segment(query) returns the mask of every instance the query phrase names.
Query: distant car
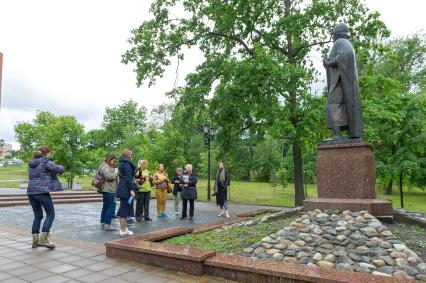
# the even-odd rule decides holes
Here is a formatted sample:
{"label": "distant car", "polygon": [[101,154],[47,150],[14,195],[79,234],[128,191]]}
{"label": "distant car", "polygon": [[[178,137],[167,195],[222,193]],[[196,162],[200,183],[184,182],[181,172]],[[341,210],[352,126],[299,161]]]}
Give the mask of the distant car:
{"label": "distant car", "polygon": [[0,167],[4,167],[4,163],[0,162]]}
{"label": "distant car", "polygon": [[24,162],[21,160],[13,159],[15,160],[10,160],[5,162],[4,165],[5,166],[20,166],[24,165]]}

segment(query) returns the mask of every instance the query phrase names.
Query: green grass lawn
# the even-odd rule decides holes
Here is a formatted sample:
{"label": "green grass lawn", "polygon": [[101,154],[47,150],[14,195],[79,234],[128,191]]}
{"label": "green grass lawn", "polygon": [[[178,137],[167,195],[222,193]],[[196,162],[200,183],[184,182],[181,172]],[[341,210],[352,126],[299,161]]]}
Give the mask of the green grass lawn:
{"label": "green grass lawn", "polygon": [[237,254],[243,252],[243,249],[259,241],[266,236],[276,232],[284,227],[288,226],[297,216],[293,216],[266,223],[259,223],[254,226],[246,226],[236,227],[219,231],[213,231],[197,234],[192,234],[192,233],[168,239],[164,242],[168,244],[172,244],[197,248],[206,249],[211,251],[231,253]]}
{"label": "green grass lawn", "polygon": [[[253,182],[232,181],[230,189],[230,202],[235,203],[254,204],[276,206],[294,206],[294,184],[289,184],[285,189],[278,185],[275,189],[267,183]],[[0,167],[0,187],[7,188],[15,188],[19,187],[19,181],[10,181],[4,182],[4,180],[28,180],[27,166],[21,166],[19,167]],[[426,213],[426,192],[416,188],[409,191],[407,188],[404,194],[404,205],[406,209],[420,211]],[[392,201],[394,207],[400,207],[399,193],[395,189],[392,196],[384,195],[379,189],[376,196],[380,199],[386,199]],[[203,201],[207,200],[207,179],[199,179],[198,186],[198,198]],[[85,190],[93,189],[90,184],[92,176],[86,176],[84,177],[78,177],[74,180],[82,185]],[[308,184],[308,197],[313,198],[317,196],[316,184]],[[60,177],[61,183],[66,183],[64,179]],[[214,182],[211,182],[212,192]],[[170,199],[174,196],[169,195]],[[214,201],[214,196],[211,200]]]}
{"label": "green grass lawn", "polygon": [[12,166],[8,167],[0,167],[0,180],[11,180],[20,179],[18,180],[24,179],[28,179],[28,175],[27,166]]}

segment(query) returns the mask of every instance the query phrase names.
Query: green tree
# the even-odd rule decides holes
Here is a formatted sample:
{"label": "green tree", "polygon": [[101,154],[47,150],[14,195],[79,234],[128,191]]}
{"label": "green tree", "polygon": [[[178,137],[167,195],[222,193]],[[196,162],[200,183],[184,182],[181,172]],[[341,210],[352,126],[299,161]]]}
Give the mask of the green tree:
{"label": "green tree", "polygon": [[130,146],[134,146],[134,143],[129,143],[125,144],[125,140],[134,138],[145,131],[147,126],[147,111],[145,107],[139,107],[138,103],[131,100],[113,108],[107,107],[104,114],[102,126],[105,133],[103,136],[105,145],[112,149],[116,149],[123,148],[124,145]]}
{"label": "green tree", "polygon": [[426,55],[426,39],[424,34],[416,34],[405,38],[394,39],[385,44],[382,51],[374,54],[363,68],[364,72],[360,77],[361,95],[365,98],[364,109],[366,136],[375,146],[375,152],[378,176],[385,184],[385,194],[391,194],[394,181],[397,180],[400,185],[403,178],[409,179],[412,184],[424,186],[424,178],[420,178],[425,173],[424,154],[425,118],[425,101],[426,67],[425,63]]}
{"label": "green tree", "polygon": [[[21,149],[24,159],[29,160],[32,154],[39,146],[48,145],[52,150],[52,156],[58,164],[64,165],[65,171],[64,176],[70,184],[73,174],[83,174],[85,171],[84,161],[86,156],[85,152],[87,151],[86,145],[87,141],[84,134],[84,126],[76,121],[74,116],[56,116],[49,112],[38,112],[35,118],[32,122],[20,122],[15,125],[15,133],[17,141],[21,144]],[[72,146],[65,141],[64,137],[67,133],[73,142]],[[82,139],[80,145],[75,144],[78,136]]]}
{"label": "green tree", "polygon": [[[339,21],[347,22],[351,27],[355,47],[367,46],[371,48],[376,37],[389,34],[384,25],[379,19],[379,13],[369,13],[362,0],[340,1],[317,0],[308,2],[300,0],[238,0],[230,1],[208,0],[155,0],[150,9],[153,18],[132,31],[130,42],[133,46],[123,56],[123,63],[134,63],[138,86],[147,81],[152,86],[171,63],[171,58],[184,59],[184,51],[196,45],[204,55],[196,71],[187,76],[185,86],[170,93],[183,101],[190,113],[208,112],[218,125],[228,125],[225,134],[233,138],[258,125],[268,126],[279,120],[281,133],[287,133],[292,142],[294,166],[295,204],[300,206],[304,198],[303,185],[302,150],[302,136],[306,134],[304,130],[304,103],[308,101],[309,93],[308,88],[313,78],[314,70],[309,54],[329,41],[331,28]],[[177,7],[185,10],[181,18],[176,17],[173,11]]]}

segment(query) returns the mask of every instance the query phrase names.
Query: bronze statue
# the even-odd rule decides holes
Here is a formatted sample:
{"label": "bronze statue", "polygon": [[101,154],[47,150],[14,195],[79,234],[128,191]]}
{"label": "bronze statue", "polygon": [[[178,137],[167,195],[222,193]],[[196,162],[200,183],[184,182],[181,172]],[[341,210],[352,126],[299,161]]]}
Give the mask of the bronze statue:
{"label": "bronze statue", "polygon": [[[362,142],[363,133],[363,129],[360,98],[358,92],[358,80],[356,60],[354,49],[349,39],[349,29],[347,25],[343,23],[339,23],[335,27],[332,32],[334,44],[331,50],[328,58],[324,57],[323,64],[327,72],[327,76],[328,96],[326,110],[326,119],[327,127],[333,131],[333,137],[324,141],[324,143],[343,143]],[[348,129],[348,139],[343,139],[341,132]]]}

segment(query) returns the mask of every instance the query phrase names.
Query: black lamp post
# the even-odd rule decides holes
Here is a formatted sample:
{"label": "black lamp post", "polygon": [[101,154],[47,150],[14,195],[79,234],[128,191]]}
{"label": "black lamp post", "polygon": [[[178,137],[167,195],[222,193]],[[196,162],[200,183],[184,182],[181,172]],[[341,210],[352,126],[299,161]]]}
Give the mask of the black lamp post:
{"label": "black lamp post", "polygon": [[68,186],[71,190],[73,187],[74,171],[74,164],[75,154],[77,149],[81,142],[80,137],[81,136],[76,136],[75,140],[72,138],[70,134],[65,134],[64,137],[66,143],[70,146],[71,152],[71,179],[68,185]]}
{"label": "black lamp post", "polygon": [[205,139],[205,146],[207,147],[208,151],[208,171],[207,190],[207,200],[210,201],[211,197],[211,187],[210,183],[211,169],[211,142],[213,139],[216,132],[215,128],[210,127],[210,125],[206,124],[205,123],[202,127]]}

